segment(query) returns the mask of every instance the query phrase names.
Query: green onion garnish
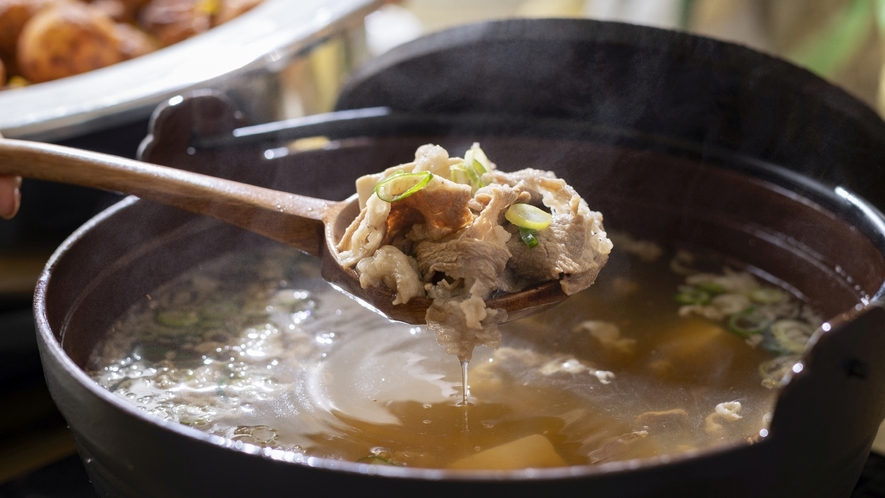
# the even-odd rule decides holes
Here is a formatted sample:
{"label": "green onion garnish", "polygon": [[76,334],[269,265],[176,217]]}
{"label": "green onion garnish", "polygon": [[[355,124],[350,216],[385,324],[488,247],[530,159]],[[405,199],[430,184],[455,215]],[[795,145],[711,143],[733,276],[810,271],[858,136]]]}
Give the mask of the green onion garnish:
{"label": "green onion garnish", "polygon": [[480,188],[486,185],[481,178],[487,171],[486,167],[477,159],[472,159],[474,150],[472,149],[465,154],[465,162],[450,166],[451,176],[452,180],[456,183],[470,185],[474,194]]}
{"label": "green onion garnish", "polygon": [[453,181],[460,184],[470,185],[473,194],[481,187],[485,186],[476,170],[468,166],[464,163],[459,163],[450,167],[451,175]]}
{"label": "green onion garnish", "polygon": [[809,324],[795,320],[787,319],[777,321],[771,325],[771,331],[772,335],[787,352],[796,353],[803,353],[810,338],[814,330]]}
{"label": "green onion garnish", "polygon": [[472,166],[480,176],[488,171],[491,165],[490,161],[480,147],[475,143],[471,148],[466,151],[464,155],[465,163]]}
{"label": "green onion garnish", "polygon": [[751,307],[741,312],[731,315],[727,321],[728,328],[731,332],[742,337],[748,337],[752,335],[761,333],[765,331],[771,322],[770,318]]}
{"label": "green onion garnish", "polygon": [[200,320],[200,316],[196,311],[179,309],[170,309],[157,312],[155,319],[159,324],[176,328],[191,326],[197,324]]}
{"label": "green onion garnish", "polygon": [[429,172],[407,173],[399,171],[381,181],[375,186],[374,193],[382,200],[386,202],[393,202],[401,200],[421,190],[426,187],[433,177],[433,174]]}
{"label": "green onion garnish", "polygon": [[703,282],[696,284],[697,288],[706,292],[712,296],[722,294],[725,292],[725,288],[721,285],[716,283],[710,282]]}
{"label": "green onion garnish", "polygon": [[539,242],[536,236],[536,230],[526,228],[518,227],[520,236],[523,242],[530,248],[537,246]]}
{"label": "green onion garnish", "polygon": [[505,218],[518,227],[536,230],[541,230],[547,228],[550,224],[552,220],[551,214],[541,209],[531,205],[522,203],[515,203],[509,207],[505,213]]}
{"label": "green onion garnish", "polygon": [[686,305],[693,305],[697,304],[702,305],[709,303],[711,299],[710,293],[704,290],[692,287],[688,288],[681,289],[674,297],[678,303]]}

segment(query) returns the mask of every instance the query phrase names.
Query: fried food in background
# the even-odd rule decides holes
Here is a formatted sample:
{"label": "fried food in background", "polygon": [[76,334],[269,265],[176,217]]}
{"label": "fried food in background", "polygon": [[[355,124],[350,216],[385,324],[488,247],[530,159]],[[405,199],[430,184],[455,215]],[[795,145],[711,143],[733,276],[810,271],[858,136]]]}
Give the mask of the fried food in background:
{"label": "fried food in background", "polygon": [[147,4],[151,0],[92,0],[91,5],[104,11],[116,21],[122,23],[135,24],[139,10]]}
{"label": "fried food in background", "polygon": [[115,27],[117,36],[119,40],[118,48],[125,61],[154,51],[162,47],[156,39],[145,32],[134,26],[126,23],[118,23]]}
{"label": "fried food in background", "polygon": [[0,0],[0,53],[11,56],[15,54],[17,42],[20,34],[26,23],[38,12],[47,6],[58,2],[56,0]]}
{"label": "fried food in background", "polygon": [[263,0],[222,0],[213,18],[213,27],[228,21],[236,17],[258,5]]}
{"label": "fried food in background", "polygon": [[144,6],[139,17],[140,24],[149,32],[158,38],[163,45],[170,45],[196,35],[236,17],[259,4],[263,0],[152,0]]}
{"label": "fried food in background", "polygon": [[198,34],[239,15],[259,4],[263,0],[93,0],[89,3],[79,0],[0,0],[0,61],[6,69],[0,73],[0,89],[17,87],[29,83],[41,83],[93,70],[143,55]]}
{"label": "fried food in background", "polygon": [[125,59],[119,48],[120,43],[114,21],[104,13],[85,4],[71,2],[58,5],[41,11],[31,18],[22,31],[19,40],[17,50],[17,62],[22,76],[34,83],[44,82],[82,73],[120,62]]}
{"label": "fried food in background", "polygon": [[204,0],[152,0],[142,11],[140,17],[140,23],[160,40],[163,45],[170,45],[206,31],[212,26],[211,17],[218,3]]}

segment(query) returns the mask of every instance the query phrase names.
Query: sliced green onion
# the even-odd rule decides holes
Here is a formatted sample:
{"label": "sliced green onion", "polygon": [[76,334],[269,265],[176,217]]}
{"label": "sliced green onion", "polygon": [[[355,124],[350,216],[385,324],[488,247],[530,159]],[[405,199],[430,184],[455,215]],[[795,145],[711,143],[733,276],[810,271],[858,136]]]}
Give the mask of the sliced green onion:
{"label": "sliced green onion", "polygon": [[795,320],[786,319],[784,320],[779,320],[772,324],[771,329],[772,335],[787,352],[798,353],[803,353],[814,330],[809,324]]}
{"label": "sliced green onion", "polygon": [[471,184],[474,179],[470,176],[474,173],[469,171],[463,163],[460,163],[450,166],[450,169],[452,180],[453,181],[460,184]]}
{"label": "sliced green onion", "polygon": [[764,332],[768,327],[771,321],[768,317],[751,307],[741,312],[731,315],[727,322],[728,329],[733,333],[742,337],[747,337]]}
{"label": "sliced green onion", "polygon": [[765,351],[778,356],[784,355],[792,352],[787,349],[778,341],[772,337],[766,337],[760,344],[761,348]]}
{"label": "sliced green onion", "polygon": [[427,172],[407,173],[400,171],[379,182],[375,187],[374,192],[380,199],[386,202],[393,202],[401,200],[417,192],[426,187],[433,177],[433,173]]}
{"label": "sliced green onion", "polygon": [[773,304],[781,302],[786,298],[786,294],[779,289],[773,288],[758,288],[760,289],[755,289],[750,292],[748,297],[754,302],[762,304]]}
{"label": "sliced green onion", "polygon": [[704,282],[696,284],[697,288],[706,292],[712,296],[721,294],[725,293],[725,288],[721,285],[716,283],[710,282]]}
{"label": "sliced green onion", "polygon": [[172,309],[159,311],[155,316],[155,320],[160,324],[169,327],[179,328],[191,326],[197,324],[200,320],[200,316],[198,312],[192,310]]}
{"label": "sliced green onion", "polygon": [[450,166],[452,180],[457,183],[470,185],[474,194],[480,188],[486,185],[482,179],[482,175],[488,172],[491,165],[489,161],[478,145],[474,144],[465,154],[463,163]]}
{"label": "sliced green onion", "polygon": [[536,236],[536,230],[519,227],[519,233],[522,240],[530,249],[538,245],[539,242]]}
{"label": "sliced green onion", "polygon": [[783,356],[766,361],[760,364],[758,368],[760,374],[763,378],[763,385],[770,388],[778,386],[784,377],[791,371],[793,366],[798,362],[800,358],[794,355]]}
{"label": "sliced green onion", "polygon": [[552,218],[550,214],[543,210],[532,205],[521,203],[515,203],[509,207],[505,213],[505,218],[518,227],[536,230],[541,230],[546,228],[550,225]]}
{"label": "sliced green onion", "polygon": [[464,157],[466,164],[472,166],[480,176],[491,169],[491,163],[478,144],[474,144],[471,148],[466,151]]}
{"label": "sliced green onion", "polygon": [[711,295],[706,291],[698,288],[691,287],[680,290],[674,297],[678,303],[686,305],[694,305],[698,304],[703,305],[709,303],[711,299]]}
{"label": "sliced green onion", "polygon": [[479,174],[473,168],[469,167],[464,163],[459,163],[450,167],[451,175],[453,181],[460,184],[470,185],[473,193],[480,188],[484,186]]}

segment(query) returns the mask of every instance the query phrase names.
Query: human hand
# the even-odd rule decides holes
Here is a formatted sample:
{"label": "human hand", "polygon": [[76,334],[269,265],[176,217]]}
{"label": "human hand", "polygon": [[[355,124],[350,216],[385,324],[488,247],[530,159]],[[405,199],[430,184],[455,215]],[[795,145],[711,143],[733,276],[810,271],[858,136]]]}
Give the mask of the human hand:
{"label": "human hand", "polygon": [[[20,189],[22,178],[15,176],[0,176],[0,218],[7,219],[14,217],[18,210],[21,196]],[[3,139],[3,135],[0,133],[0,139]]]}
{"label": "human hand", "polygon": [[12,218],[18,210],[20,203],[21,196],[20,191],[21,177],[5,176],[0,176],[0,217],[7,219]]}

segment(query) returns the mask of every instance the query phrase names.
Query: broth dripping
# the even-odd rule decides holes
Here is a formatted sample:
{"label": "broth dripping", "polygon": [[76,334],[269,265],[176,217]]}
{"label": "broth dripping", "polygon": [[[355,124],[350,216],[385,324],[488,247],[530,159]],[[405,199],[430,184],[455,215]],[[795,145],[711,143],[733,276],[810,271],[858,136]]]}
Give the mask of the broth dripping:
{"label": "broth dripping", "polygon": [[[427,329],[388,322],[330,288],[320,277],[316,262],[292,250],[275,246],[250,253],[232,254],[200,266],[152,293],[115,324],[91,359],[91,375],[102,385],[146,412],[242,443],[294,452],[296,459],[317,456],[358,462],[436,468],[514,468],[593,464],[757,440],[769,424],[778,384],[798,359],[795,352],[774,351],[728,330],[728,317],[708,317],[673,298],[687,289],[687,277],[671,270],[704,265],[678,258],[635,256],[616,250],[598,284],[544,314],[502,327],[505,339],[498,351],[479,348],[472,359],[469,388],[466,366],[445,355]],[[799,300],[784,293],[784,305],[791,317],[812,323],[816,319]],[[722,272],[722,263],[714,260],[707,265]],[[776,288],[757,279],[761,289]]]}
{"label": "broth dripping", "polygon": [[468,405],[469,391],[468,374],[469,360],[460,360],[461,374],[461,383],[462,397],[461,404],[464,406]]}

